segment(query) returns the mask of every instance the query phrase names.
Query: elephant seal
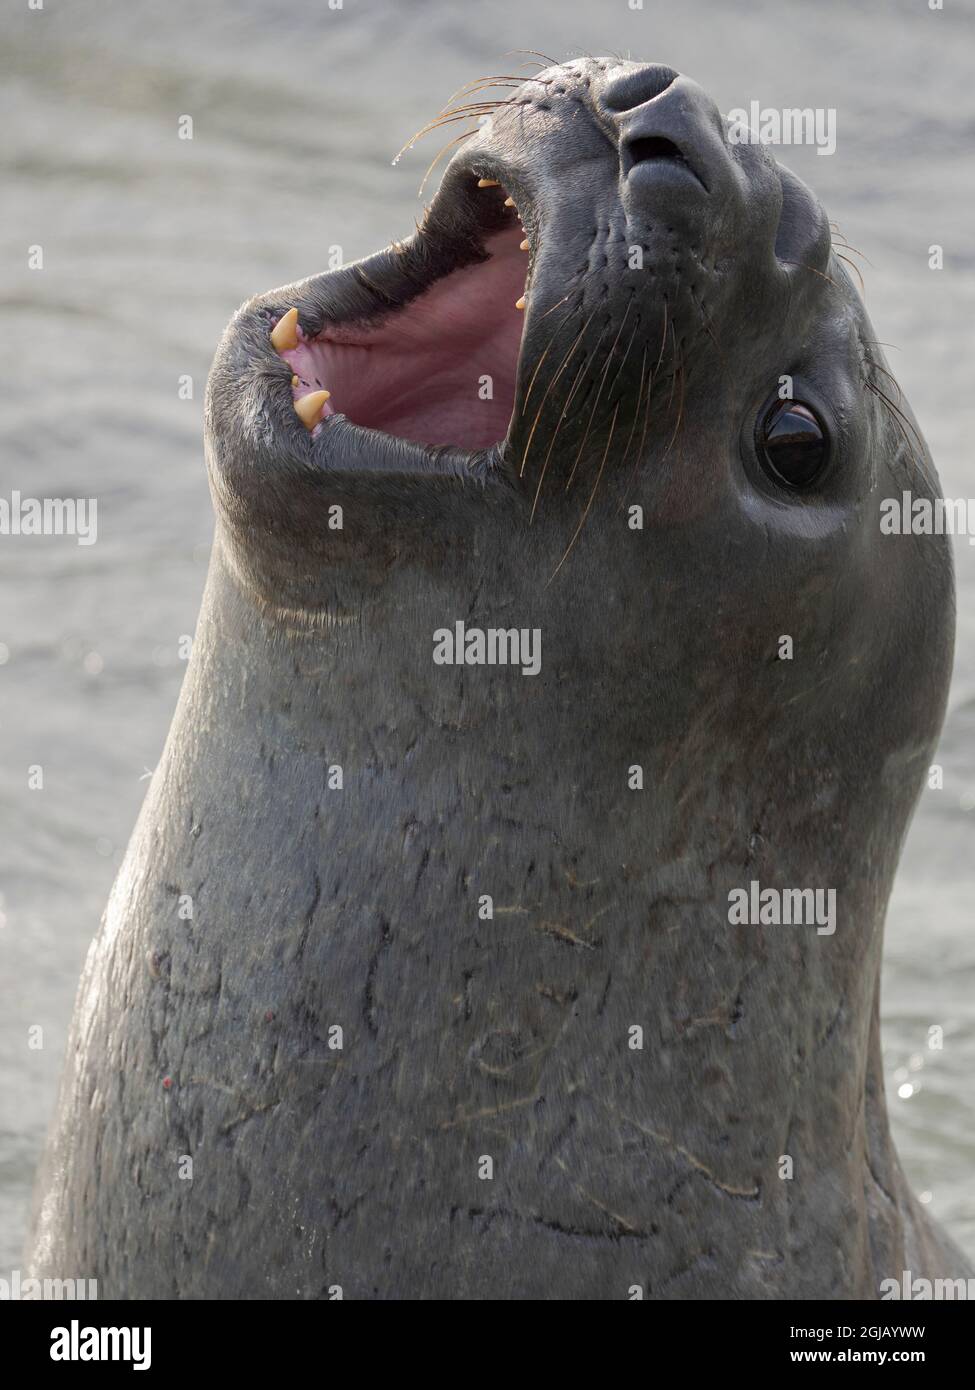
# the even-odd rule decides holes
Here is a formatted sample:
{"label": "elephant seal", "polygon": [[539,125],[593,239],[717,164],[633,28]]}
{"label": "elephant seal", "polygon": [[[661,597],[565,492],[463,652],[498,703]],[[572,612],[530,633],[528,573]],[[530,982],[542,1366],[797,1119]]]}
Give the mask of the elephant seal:
{"label": "elephant seal", "polygon": [[878,503],[906,489],[934,498],[937,478],[812,194],[760,145],[734,141],[714,104],[695,83],[663,66],[588,59],[546,69],[513,91],[454,157],[416,235],[366,260],[250,300],[230,323],[210,374],[205,435],[218,530],[195,645],[171,732],[83,975],[57,1119],[37,1198],[34,1271],[98,1278],[101,1295],[126,1298],[876,1299],[883,1278],[961,1275],[965,1262],[909,1194],[887,1128],[879,1037],[878,986],[883,918],[903,837],[942,722],[953,647],[953,576],[946,537],[881,534]]}

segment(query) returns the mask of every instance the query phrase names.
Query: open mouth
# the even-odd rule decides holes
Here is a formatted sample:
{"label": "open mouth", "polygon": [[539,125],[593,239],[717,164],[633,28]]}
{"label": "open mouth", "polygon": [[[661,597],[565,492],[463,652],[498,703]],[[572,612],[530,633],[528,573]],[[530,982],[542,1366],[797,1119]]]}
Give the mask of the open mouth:
{"label": "open mouth", "polygon": [[499,179],[468,172],[460,200],[442,188],[417,236],[397,251],[411,285],[411,293],[400,304],[388,301],[365,321],[328,314],[318,332],[306,332],[294,307],[278,317],[271,334],[272,346],[291,368],[294,406],[305,427],[314,431],[339,414],[351,422],[427,447],[451,446],[470,451],[484,450],[504,440],[513,414],[528,286],[534,258],[531,234],[525,230],[516,203]]}

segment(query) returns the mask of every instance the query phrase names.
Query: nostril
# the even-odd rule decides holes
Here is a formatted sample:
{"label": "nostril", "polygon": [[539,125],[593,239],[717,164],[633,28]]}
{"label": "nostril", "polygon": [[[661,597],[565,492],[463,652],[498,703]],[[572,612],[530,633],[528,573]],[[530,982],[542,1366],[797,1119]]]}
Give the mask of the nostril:
{"label": "nostril", "polygon": [[624,144],[626,171],[637,164],[653,160],[667,159],[686,164],[687,162],[677,145],[668,139],[661,137],[628,139]]}
{"label": "nostril", "polygon": [[607,84],[600,96],[604,108],[613,113],[625,112],[651,101],[666,91],[679,75],[675,70],[664,65],[652,64],[630,70]]}
{"label": "nostril", "polygon": [[681,169],[692,175],[707,193],[708,186],[695,164],[675,142],[664,136],[640,136],[633,134],[624,138],[621,143],[621,174],[626,179],[638,165],[648,165],[663,168],[669,166]]}

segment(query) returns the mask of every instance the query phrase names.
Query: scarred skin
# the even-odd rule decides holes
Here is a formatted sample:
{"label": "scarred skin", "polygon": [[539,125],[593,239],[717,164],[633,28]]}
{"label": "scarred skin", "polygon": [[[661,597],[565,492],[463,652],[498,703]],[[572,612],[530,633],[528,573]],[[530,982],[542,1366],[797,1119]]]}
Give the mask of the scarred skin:
{"label": "scarred skin", "polygon": [[[894,394],[879,347],[814,197],[759,145],[732,144],[714,103],[686,77],[604,58],[544,71],[454,158],[419,235],[360,264],[252,299],[229,325],[211,373],[205,430],[217,533],[194,649],[172,728],[83,977],[52,1141],[38,1184],[32,1272],[99,1279],[100,1297],[345,1298],[629,1298],[877,1298],[882,1278],[965,1276],[967,1264],[908,1191],[887,1127],[877,1018],[883,921],[900,849],[941,725],[951,667],[955,604],[947,539],[880,534],[881,498],[938,495],[938,481],[905,402],[900,422],[870,386]],[[377,320],[453,266],[478,262],[504,214],[479,175],[512,190],[534,248],[514,416],[504,445],[475,455],[423,449],[331,418],[311,435],[293,412],[289,366],[271,348],[269,330],[291,304],[309,336],[328,321]],[[753,431],[785,372],[825,423],[833,446],[828,474],[811,492],[789,496],[758,466]],[[455,623],[541,629],[542,671],[433,664],[433,633]],[[757,879],[763,887],[836,889],[837,929],[729,924],[729,892]],[[619,150],[641,135],[675,140],[698,171],[629,175]],[[793,637],[794,659],[778,660],[780,636]]]}

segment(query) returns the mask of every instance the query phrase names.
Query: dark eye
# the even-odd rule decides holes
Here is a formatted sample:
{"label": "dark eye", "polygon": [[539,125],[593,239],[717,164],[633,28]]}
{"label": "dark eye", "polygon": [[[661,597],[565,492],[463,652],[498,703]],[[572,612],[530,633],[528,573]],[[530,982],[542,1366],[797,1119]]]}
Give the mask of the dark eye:
{"label": "dark eye", "polygon": [[776,481],[792,489],[808,488],[824,472],[829,456],[829,442],[824,428],[813,410],[805,404],[790,400],[779,400],[767,412],[759,428],[757,440],[758,454],[764,468]]}

